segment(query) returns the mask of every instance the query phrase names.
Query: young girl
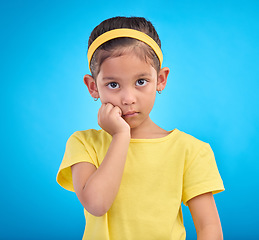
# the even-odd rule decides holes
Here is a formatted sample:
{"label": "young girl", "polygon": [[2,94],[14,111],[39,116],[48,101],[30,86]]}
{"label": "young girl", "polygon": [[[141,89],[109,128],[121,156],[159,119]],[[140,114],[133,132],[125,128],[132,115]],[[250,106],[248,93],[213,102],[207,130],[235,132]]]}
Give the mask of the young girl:
{"label": "young girl", "polygon": [[92,75],[85,75],[84,81],[92,97],[96,100],[100,98],[102,105],[98,113],[98,123],[102,130],[76,131],[68,140],[64,157],[57,176],[58,183],[67,190],[74,191],[85,209],[86,226],[83,239],[104,240],[153,240],[181,240],[186,238],[181,209],[181,202],[189,206],[197,232],[198,239],[222,239],[222,230],[213,194],[225,190],[216,165],[213,153],[209,145],[177,129],[167,131],[161,128],[152,121],[149,115],[153,107],[157,90],[158,94],[165,88],[169,71],[167,67],[161,68],[163,59],[160,40],[152,24],[144,18],[130,17],[116,17],[104,21],[93,30],[89,39],[88,52],[89,67]]}

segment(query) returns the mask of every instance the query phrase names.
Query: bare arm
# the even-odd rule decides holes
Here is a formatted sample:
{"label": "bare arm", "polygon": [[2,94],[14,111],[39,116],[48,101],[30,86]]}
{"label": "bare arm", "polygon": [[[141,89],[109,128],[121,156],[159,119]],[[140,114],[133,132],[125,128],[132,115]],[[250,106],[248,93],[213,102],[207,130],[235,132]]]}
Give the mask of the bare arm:
{"label": "bare arm", "polygon": [[98,169],[90,163],[79,163],[72,166],[72,175],[74,188],[79,200],[87,211],[96,216],[102,216],[109,210],[118,192],[122,177],[126,160],[128,148],[130,140],[130,129],[127,123],[121,117],[120,109],[109,104],[105,104],[99,109],[98,122],[101,127],[112,135],[112,140],[106,155]]}
{"label": "bare arm", "polygon": [[221,240],[223,239],[223,235],[220,221],[218,213],[214,199],[213,194],[210,192],[195,197],[188,201],[188,205],[193,219],[197,234],[197,239],[200,240]]}

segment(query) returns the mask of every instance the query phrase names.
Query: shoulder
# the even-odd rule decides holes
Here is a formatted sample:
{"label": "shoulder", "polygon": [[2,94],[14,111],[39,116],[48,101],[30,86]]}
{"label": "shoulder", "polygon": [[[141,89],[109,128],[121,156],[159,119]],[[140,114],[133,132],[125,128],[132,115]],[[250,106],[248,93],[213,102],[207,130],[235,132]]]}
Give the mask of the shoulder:
{"label": "shoulder", "polygon": [[205,145],[207,145],[207,143],[189,134],[179,130],[175,130],[177,131],[176,138],[177,143],[186,147],[193,147],[197,148],[201,147]]}
{"label": "shoulder", "polygon": [[75,132],[69,137],[68,142],[72,141],[76,141],[75,140],[83,143],[87,142],[89,144],[102,144],[102,143],[111,141],[111,137],[108,133],[101,129],[102,130],[91,129],[87,129],[89,130],[77,131]]}
{"label": "shoulder", "polygon": [[175,137],[175,143],[174,143],[176,147],[179,151],[186,156],[186,159],[191,159],[195,157],[198,154],[204,151],[206,152],[211,151],[212,151],[210,145],[207,143],[189,134],[179,130],[177,130],[177,133]]}

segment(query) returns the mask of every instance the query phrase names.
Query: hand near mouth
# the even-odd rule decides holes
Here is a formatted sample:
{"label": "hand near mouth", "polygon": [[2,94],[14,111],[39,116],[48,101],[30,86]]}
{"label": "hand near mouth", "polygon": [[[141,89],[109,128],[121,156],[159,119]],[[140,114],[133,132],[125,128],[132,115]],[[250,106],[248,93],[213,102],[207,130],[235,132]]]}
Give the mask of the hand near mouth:
{"label": "hand near mouth", "polygon": [[[122,114],[122,110],[117,106],[112,105],[111,103],[104,103],[100,108],[98,114],[98,123],[100,127],[111,135],[113,136],[116,134],[121,133],[125,133],[130,134],[130,127],[128,124],[123,118]],[[126,115],[126,117],[128,113],[131,113],[129,111]]]}

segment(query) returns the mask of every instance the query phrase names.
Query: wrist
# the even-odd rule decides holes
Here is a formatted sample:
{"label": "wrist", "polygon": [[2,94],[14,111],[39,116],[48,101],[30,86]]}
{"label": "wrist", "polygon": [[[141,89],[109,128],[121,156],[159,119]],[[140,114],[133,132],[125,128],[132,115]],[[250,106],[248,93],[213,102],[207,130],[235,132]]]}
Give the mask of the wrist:
{"label": "wrist", "polygon": [[131,136],[130,131],[123,131],[125,132],[121,132],[113,134],[112,137],[114,139],[122,139],[129,140],[130,142]]}

